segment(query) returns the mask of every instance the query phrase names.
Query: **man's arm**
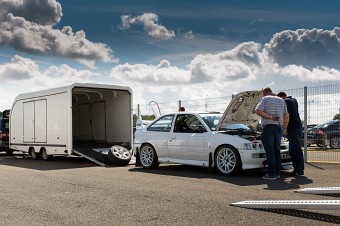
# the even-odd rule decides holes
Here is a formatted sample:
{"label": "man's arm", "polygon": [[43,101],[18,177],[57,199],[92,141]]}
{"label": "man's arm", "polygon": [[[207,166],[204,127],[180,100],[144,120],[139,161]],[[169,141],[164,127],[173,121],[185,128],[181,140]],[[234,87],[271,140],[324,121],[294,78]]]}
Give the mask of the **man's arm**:
{"label": "man's arm", "polygon": [[256,109],[255,113],[263,118],[268,119],[270,119],[276,121],[278,120],[278,116],[273,116],[269,114],[262,110],[258,109]]}

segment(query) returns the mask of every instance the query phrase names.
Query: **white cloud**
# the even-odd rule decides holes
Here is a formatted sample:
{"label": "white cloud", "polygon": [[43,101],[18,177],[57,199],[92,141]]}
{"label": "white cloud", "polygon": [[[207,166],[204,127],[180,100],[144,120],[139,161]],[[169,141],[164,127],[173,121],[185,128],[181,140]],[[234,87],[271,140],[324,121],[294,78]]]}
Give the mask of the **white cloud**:
{"label": "white cloud", "polygon": [[10,108],[12,102],[17,95],[21,93],[39,90],[49,88],[61,86],[78,82],[93,82],[92,78],[97,75],[88,70],[79,70],[72,68],[68,65],[52,66],[42,70],[35,61],[17,55],[13,57],[9,63],[0,64],[0,77],[1,81],[0,86],[0,96],[5,97],[0,99],[0,109]]}
{"label": "white cloud", "polygon": [[[120,82],[132,87],[135,93],[136,103],[147,103],[152,100],[159,102],[182,100],[203,99],[206,97],[218,97],[229,96],[233,93],[246,90],[258,90],[264,87],[269,86],[276,90],[296,88],[329,82],[340,82],[340,70],[326,65],[311,67],[293,64],[283,65],[276,56],[280,53],[269,52],[269,50],[277,50],[278,47],[273,45],[270,49],[268,43],[263,49],[259,43],[251,42],[246,42],[238,45],[232,49],[218,53],[212,54],[201,54],[194,57],[190,63],[183,68],[171,66],[169,61],[162,61],[159,65],[131,64],[118,65],[112,68],[111,77],[115,79],[120,79]],[[305,55],[298,47],[294,57],[298,58],[298,55]],[[322,35],[319,40],[316,36],[315,41],[320,42],[325,38]],[[308,48],[320,48],[320,46],[309,45]],[[276,39],[275,35],[270,43],[274,43]],[[338,29],[334,29],[334,35]],[[331,45],[323,46],[329,48]],[[314,50],[305,50],[311,52]]]}
{"label": "white cloud", "polygon": [[15,55],[11,60],[11,63],[0,65],[0,78],[3,84],[6,81],[16,81],[21,82],[22,80],[26,80],[31,78],[35,76],[38,70],[38,65],[33,61],[27,58],[23,58],[19,56]]}
{"label": "white cloud", "polygon": [[62,9],[60,3],[54,0],[48,0],[50,1],[42,0],[12,0],[8,1],[0,1],[0,21],[5,21],[8,14],[11,13],[17,17],[22,17],[29,21],[39,24],[44,25],[53,25],[59,23],[62,16]]}
{"label": "white cloud", "polygon": [[266,44],[264,50],[272,59],[282,66],[291,65],[289,64],[301,65],[307,67],[326,66],[339,68],[340,50],[340,28],[337,27],[332,30],[312,29],[311,30],[305,29],[299,29],[294,31],[290,30],[286,30],[275,34],[269,43]]}
{"label": "white cloud", "polygon": [[142,24],[144,28],[144,29],[151,37],[166,40],[173,38],[175,35],[174,31],[170,30],[168,30],[165,26],[158,24],[158,15],[157,15],[153,13],[144,13],[144,14],[134,17],[132,17],[128,15],[123,15],[121,16],[122,22],[122,27],[123,29],[127,29],[131,28],[131,25],[136,24]]}
{"label": "white cloud", "polygon": [[184,36],[185,38],[191,40],[195,39],[195,34],[194,36],[193,31],[189,31],[185,33]]}
{"label": "white cloud", "polygon": [[151,65],[139,64],[131,65],[127,63],[126,64],[118,65],[112,68],[111,73],[111,77],[116,79],[125,80],[144,83],[152,83],[163,84],[170,85],[168,84],[188,83],[190,80],[190,72],[186,70],[181,69],[177,67],[171,66],[169,61],[163,60],[157,66]]}
{"label": "white cloud", "polygon": [[105,62],[117,62],[118,60],[113,57],[111,49],[105,44],[92,42],[87,39],[84,31],[81,30],[74,33],[70,26],[66,26],[61,30],[54,29],[52,26],[60,21],[62,14],[60,4],[53,0],[48,1],[44,0],[26,0],[24,1],[15,0],[11,1],[0,1],[0,44],[6,44],[17,50],[33,54],[52,55],[75,59],[88,66],[94,68],[95,61],[99,60]]}

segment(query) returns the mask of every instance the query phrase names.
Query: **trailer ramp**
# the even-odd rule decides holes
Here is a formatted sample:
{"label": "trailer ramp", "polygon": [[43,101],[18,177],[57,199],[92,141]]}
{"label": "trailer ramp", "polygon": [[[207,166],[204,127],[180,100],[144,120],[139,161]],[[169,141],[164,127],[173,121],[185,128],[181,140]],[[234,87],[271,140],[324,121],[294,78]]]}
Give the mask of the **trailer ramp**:
{"label": "trailer ramp", "polygon": [[94,149],[73,149],[72,152],[87,159],[101,166],[108,167],[106,166],[110,166],[110,165],[104,162],[103,162],[98,159],[98,151],[97,151]]}
{"label": "trailer ramp", "polygon": [[265,201],[245,201],[233,203],[230,204],[233,206],[246,208],[257,209],[327,209],[329,210],[340,209],[340,200],[267,200]]}
{"label": "trailer ramp", "polygon": [[340,187],[321,187],[319,188],[307,188],[295,190],[296,193],[312,194],[319,195],[325,195],[340,194]]}

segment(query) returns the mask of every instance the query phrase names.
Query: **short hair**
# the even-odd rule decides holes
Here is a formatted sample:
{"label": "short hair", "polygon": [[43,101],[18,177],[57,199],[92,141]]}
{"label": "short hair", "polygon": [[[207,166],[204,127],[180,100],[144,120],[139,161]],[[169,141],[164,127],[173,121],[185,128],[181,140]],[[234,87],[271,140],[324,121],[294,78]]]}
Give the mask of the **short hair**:
{"label": "short hair", "polygon": [[285,98],[287,97],[287,94],[284,92],[279,92],[277,95],[278,97]]}
{"label": "short hair", "polygon": [[184,113],[185,109],[184,107],[180,107],[178,110],[179,112],[183,111]]}
{"label": "short hair", "polygon": [[272,88],[267,87],[263,89],[262,92],[264,95],[272,94],[273,93],[271,89]]}

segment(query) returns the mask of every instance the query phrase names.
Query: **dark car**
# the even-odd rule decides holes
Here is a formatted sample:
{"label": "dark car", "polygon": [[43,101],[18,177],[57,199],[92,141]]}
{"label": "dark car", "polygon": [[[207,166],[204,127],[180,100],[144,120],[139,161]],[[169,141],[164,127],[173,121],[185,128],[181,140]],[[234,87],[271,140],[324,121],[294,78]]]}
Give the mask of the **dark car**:
{"label": "dark car", "polygon": [[7,155],[8,154],[12,154],[14,152],[10,149],[9,148],[9,118],[2,118],[4,117],[0,118],[0,150],[1,152],[5,151]]}
{"label": "dark car", "polygon": [[313,144],[315,144],[322,147],[325,142],[325,140],[329,140],[329,144],[331,148],[340,148],[340,120],[332,120],[318,125],[310,129],[308,129],[307,134],[308,143]]}

